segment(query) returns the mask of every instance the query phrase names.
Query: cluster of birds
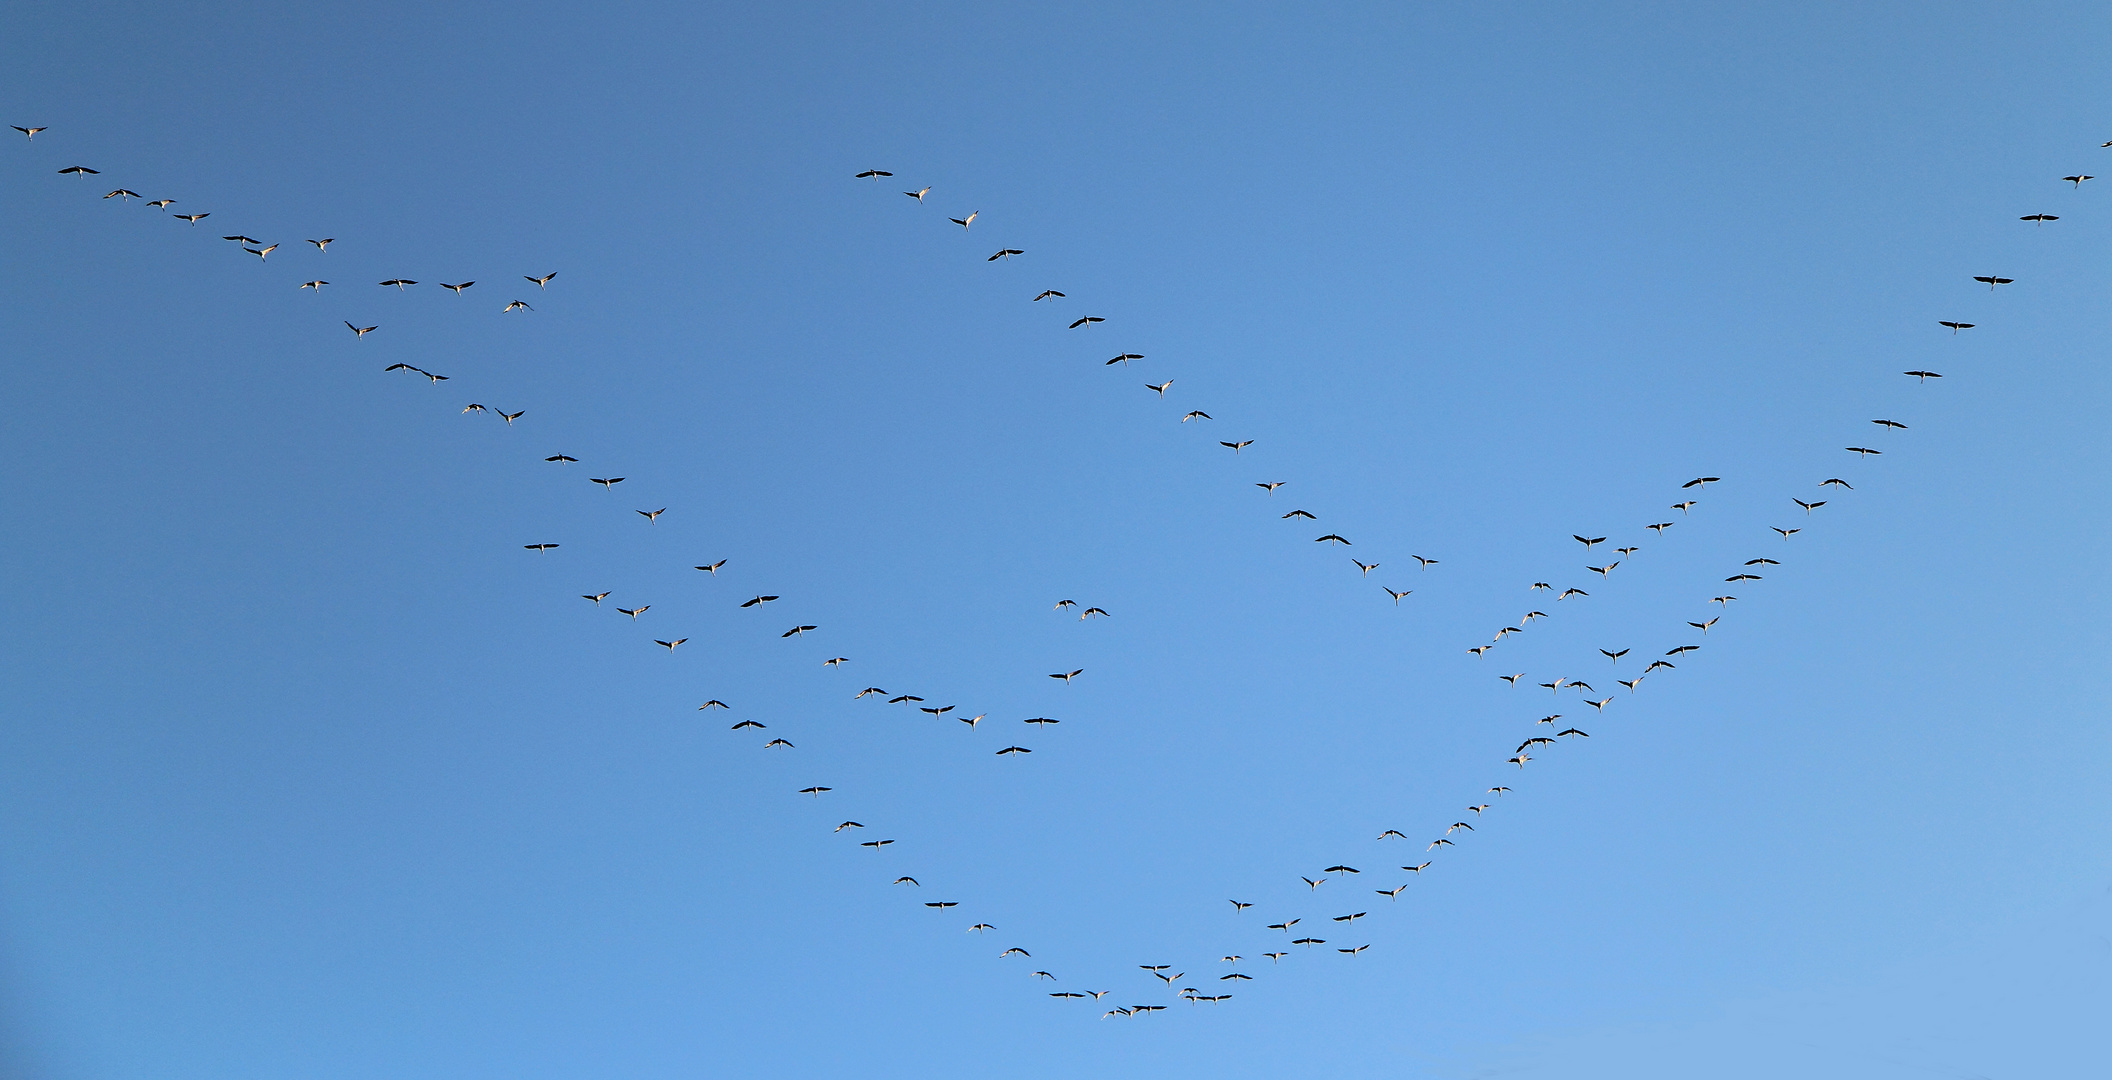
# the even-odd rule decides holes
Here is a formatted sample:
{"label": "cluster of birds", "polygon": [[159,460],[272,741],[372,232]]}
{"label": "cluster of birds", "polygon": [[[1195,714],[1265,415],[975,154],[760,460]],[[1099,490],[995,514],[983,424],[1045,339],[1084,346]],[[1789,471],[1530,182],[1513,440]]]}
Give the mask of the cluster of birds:
{"label": "cluster of birds", "polygon": [[[1257,904],[1236,899],[1228,901],[1236,917],[1254,920],[1253,928],[1282,936],[1268,939],[1284,946],[1255,953],[1275,964],[1318,948],[1350,959],[1361,955],[1372,946],[1314,936],[1314,930],[1328,923],[1352,935],[1372,911],[1361,910],[1314,916],[1310,925],[1304,913],[1279,912],[1248,915]],[[1422,849],[1398,866],[1399,882],[1372,892],[1393,902],[1448,849],[1468,839],[1511,787],[1501,782],[1484,786],[1453,821],[1412,834],[1401,828],[1385,827],[1375,838],[1378,843],[1417,843],[1418,836],[1429,837]],[[1137,968],[1158,981],[1157,989],[1191,1005],[1220,1003],[1232,999],[1231,984],[1255,981],[1241,954],[1228,952],[1217,958],[1221,974],[1194,977],[1165,963],[1140,964]],[[1606,662],[1615,682],[1634,695],[1643,681],[1661,671],[1676,671],[1678,662],[1704,646],[1684,635],[1643,666],[1640,656],[1621,669],[1634,647],[1603,648],[1579,661],[1582,666]],[[1501,765],[1521,770],[1562,743],[1592,737],[1558,711],[1528,721],[1526,738],[1501,758]],[[955,718],[973,733],[992,715],[988,710],[973,714],[957,703],[935,704],[926,695],[867,685],[851,697],[912,709],[936,721]],[[1563,691],[1572,690],[1601,717],[1620,699],[1570,671],[1544,677],[1521,671],[1495,676],[1514,690],[1521,686],[1549,689],[1558,702]],[[1585,559],[1580,568],[1598,577],[1583,584],[1609,585],[1614,572],[1645,550],[1640,536],[1598,553],[1611,538],[1577,533],[1571,537],[1582,546]],[[1855,488],[1849,480],[1835,475],[1818,482],[1811,492],[1787,496],[1801,516],[1771,530],[1784,544],[1802,532],[1829,500]],[[1683,484],[1667,507],[1681,517],[1644,523],[1636,529],[1659,538],[1698,508],[1708,488],[1724,479],[1703,474]],[[1512,637],[1526,634],[1535,621],[1554,618],[1547,610],[1530,609],[1499,627],[1488,642],[1475,644],[1465,651],[1484,661]],[[1725,588],[1706,599],[1694,614],[1707,617],[1683,619],[1683,630],[1703,639],[1740,597]],[[1345,860],[1297,877],[1316,901],[1324,884],[1363,879],[1364,872]],[[1722,581],[1737,589],[1763,580],[1783,563],[1770,555],[1755,555],[1736,566]],[[1551,595],[1550,605],[1589,600],[1592,594],[1579,584],[1567,584],[1558,591],[1554,583],[1539,579],[1526,585],[1527,596]],[[221,237],[264,262],[281,246],[239,233]],[[1112,617],[1105,608],[1062,598],[1053,608],[1084,621]],[[1107,1018],[1147,1016],[1168,1008],[1162,1001],[1113,1006],[1102,1015]],[[101,196],[127,203],[134,200],[167,213],[177,200],[165,198],[149,200],[121,186]],[[786,600],[784,595],[759,591],[732,606],[759,614]],[[511,427],[527,414],[469,401],[460,412],[494,416]],[[1066,331],[1093,330],[1110,322],[1107,316],[1084,314],[1055,320]],[[451,378],[400,360],[382,367],[383,373],[405,372],[425,378],[435,387]],[[1103,1001],[1113,990],[1065,990],[1047,991],[1053,1001]],[[778,637],[791,640],[820,632],[820,625],[796,618]],[[729,725],[732,733],[765,737],[768,725],[749,717]],[[1054,306],[1070,298],[1064,290],[1040,288],[1026,302]],[[635,624],[651,611],[653,604],[626,601],[630,606],[608,605]],[[1026,250],[1005,244],[984,259],[991,263],[1010,263],[1027,255]],[[934,914],[951,914],[962,905],[957,899],[916,900]],[[1277,516],[1294,524],[1319,523],[1319,515],[1295,506]],[[1180,410],[1177,423],[1202,425],[1215,419],[1201,407]],[[1124,366],[1147,360],[1142,354],[1122,350],[1101,362],[1102,367]],[[796,751],[796,745],[782,734],[770,734],[759,748],[766,751]],[[628,477],[572,475],[613,493]],[[864,822],[849,818],[834,826],[834,834],[873,835]],[[1908,430],[1905,423],[1887,418],[1871,419],[1881,438]],[[1313,543],[1335,548],[1355,546],[1349,538],[1331,530],[1314,538]],[[1378,586],[1395,608],[1415,591],[1381,582]],[[811,783],[790,792],[817,800],[835,791],[829,784]],[[1240,462],[1255,439],[1216,440]],[[669,633],[665,638],[647,636],[653,645],[672,653],[690,638]],[[1362,579],[1381,569],[1381,563],[1352,555],[1348,560]],[[1267,479],[1250,482],[1271,501],[1289,481]],[[730,560],[723,558],[694,565],[693,569],[715,580]],[[1048,672],[1048,679],[1066,685],[1086,674],[1083,667]],[[2014,278],[1991,274],[1970,277],[1993,290],[2016,283]],[[859,847],[881,853],[895,846],[898,840],[889,837],[857,841]],[[994,756],[1015,759],[1033,753],[1031,748],[1008,741]],[[981,214],[976,210],[946,219],[970,234]],[[1843,447],[1862,463],[1885,452],[1864,444]],[[343,325],[360,341],[381,327],[343,319]],[[561,541],[540,540],[521,546],[542,556],[562,548]],[[855,174],[854,179],[877,182],[892,178],[891,171],[871,167]],[[996,955],[999,960],[1033,961],[1025,947],[1011,946]],[[1142,384],[1164,402],[1175,380],[1168,378]],[[420,282],[396,276],[376,282],[381,287],[406,291]],[[1902,373],[1922,385],[1945,376],[1933,370],[1915,369]],[[1042,732],[1062,721],[1050,716],[1032,716],[1020,721]],[[1944,318],[1936,324],[1955,337],[1976,324]],[[560,452],[541,459],[560,468],[580,464],[580,458]],[[74,164],[58,170],[60,174],[85,178],[100,175],[96,169]],[[923,883],[913,874],[898,874],[891,885],[922,891]],[[578,594],[598,610],[614,593],[604,590]],[[648,524],[656,522],[669,508],[632,508]],[[965,931],[983,938],[999,928],[977,919]],[[2037,226],[2060,220],[2058,215],[2036,212],[2020,218]],[[923,206],[934,189],[926,186],[901,193]],[[1407,556],[1425,573],[1441,561],[1421,554]],[[557,274],[520,275],[546,291]],[[297,283],[299,289],[320,292],[332,283],[318,278]],[[478,282],[471,279],[440,286],[460,296]],[[322,259],[335,238],[307,239]],[[168,214],[195,226],[211,212]],[[1037,981],[1058,982],[1054,972],[1037,968],[1026,973]],[[697,709],[734,711],[730,704],[713,697]],[[849,656],[829,656],[820,665],[835,670],[850,662]],[[2079,173],[2061,178],[2076,188],[2094,177]],[[523,300],[508,302],[502,313],[534,309]],[[15,127],[31,141],[46,127]],[[1213,984],[1217,992],[1207,993],[1190,982]],[[1617,677],[1632,670],[1633,678]]]}

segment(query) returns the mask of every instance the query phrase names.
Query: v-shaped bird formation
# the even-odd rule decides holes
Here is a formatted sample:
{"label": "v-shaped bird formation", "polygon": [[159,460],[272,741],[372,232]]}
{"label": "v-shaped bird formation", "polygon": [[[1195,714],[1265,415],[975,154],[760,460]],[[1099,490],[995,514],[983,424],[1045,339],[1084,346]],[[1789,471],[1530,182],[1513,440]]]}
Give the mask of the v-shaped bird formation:
{"label": "v-shaped bird formation", "polygon": [[[1330,933],[1356,935],[1360,921],[1381,918],[1446,852],[1480,834],[1495,821],[1502,798],[1523,782],[1525,770],[1550,767],[1552,763],[1579,752],[1575,748],[1592,736],[1559,710],[1532,717],[1547,707],[1547,699],[1530,698],[1518,707],[1524,737],[1514,747],[1508,737],[1497,740],[1488,757],[1491,775],[1463,782],[1461,809],[1456,820],[1410,828],[1406,823],[1374,822],[1366,833],[1381,847],[1363,854],[1350,854],[1319,870],[1285,869],[1284,885],[1294,879],[1307,887],[1306,903],[1334,902],[1331,911],[1261,910],[1255,902],[1228,897],[1231,918],[1224,931],[1228,937],[1272,946],[1253,953],[1270,961],[1270,968],[1285,962],[1313,962],[1308,957],[1333,956],[1340,963],[1362,956],[1371,946],[1358,940],[1321,939],[1302,928],[1334,925]],[[1634,696],[1646,680],[1668,678],[1704,648],[1704,641],[1740,597],[1733,591],[1719,590],[1717,582],[1696,589],[1690,609],[1666,613],[1664,625],[1637,640],[1608,642],[1554,672],[1484,670],[1491,678],[1492,692],[1510,695],[1548,689],[1556,709],[1565,708],[1563,694],[1573,690],[1575,705],[1592,707],[1594,727],[1618,718],[1619,693],[1603,693],[1586,676],[1605,677]],[[1615,573],[1650,555],[1649,544],[1677,542],[1679,520],[1704,512],[1710,486],[1737,483],[1737,478],[1698,474],[1665,494],[1665,509],[1680,511],[1678,520],[1637,521],[1631,534],[1594,536],[1571,532],[1570,537],[1580,545],[1575,563],[1547,575],[1551,579],[1521,583],[1523,613],[1494,621],[1497,627],[1486,640],[1460,646],[1472,658],[1470,665],[1493,664],[1492,654],[1501,652],[1514,638],[1533,633],[1534,623],[1559,617],[1530,605],[1537,594],[1550,593],[1556,601],[1548,606],[1565,613],[1592,599],[1592,593],[1578,585],[1557,583],[1565,573],[1600,590],[1616,588],[1634,571]],[[1257,479],[1267,449],[1251,437],[1197,437],[1200,446],[1215,442],[1221,450],[1211,450],[1226,468],[1226,498],[1256,499],[1252,488],[1260,488],[1260,512],[1273,513],[1283,528],[1300,530],[1301,542],[1316,557],[1338,560],[1344,572],[1354,569],[1363,587],[1377,590],[1372,602],[1383,601],[1401,613],[1396,617],[1413,618],[1415,589],[1397,587],[1407,582],[1391,578],[1409,563],[1418,574],[1433,572],[1443,560],[1417,553],[1402,553],[1398,558],[1383,552],[1388,541],[1362,536],[1356,541],[1320,514],[1296,505],[1283,513],[1269,508],[1281,488],[1296,496],[1296,482],[1264,473]],[[1120,351],[1106,359],[1106,344],[1095,344],[1122,332],[1118,306],[1096,306],[1101,314],[1065,313],[1074,292],[1084,297],[1083,287],[1073,283],[1036,281],[1021,287],[1020,301],[1057,309],[1047,315],[1049,332],[1079,343],[1081,379],[1085,372],[1114,370],[1121,392],[1135,393],[1139,388],[1152,393],[1173,422],[1207,430],[1219,423],[1207,409],[1208,401],[1183,400],[1172,394],[1175,380],[1163,372],[1145,372],[1146,354]],[[1139,963],[1135,968],[1159,984],[1132,982],[1101,1018],[1141,1018],[1168,1009],[1167,1000],[1191,1005],[1228,1003],[1231,987],[1266,979],[1269,968],[1242,968],[1243,955],[1230,949],[1207,963]],[[1721,583],[1740,591],[1758,590],[1789,561],[1795,538],[1826,519],[1819,511],[1857,489],[1856,483],[1840,475],[1814,481],[1809,489],[1782,493],[1783,523],[1756,537],[1754,543],[1771,545],[1731,554]],[[873,852],[875,880],[908,889],[917,897],[904,903],[944,918],[962,918],[966,933],[985,941],[991,933],[1007,933],[977,915],[971,903],[942,893],[936,899],[926,899],[938,885],[926,886],[926,879],[937,880],[917,866],[914,839],[891,835],[842,842]],[[801,617],[795,589],[782,593],[756,592],[747,599],[724,599],[727,611],[749,613],[730,617],[754,622],[748,632],[798,642],[813,635],[826,641],[831,629]],[[993,715],[987,708],[969,715],[973,708],[921,687],[921,694],[869,685],[848,696],[854,701],[872,698],[871,707],[898,705],[951,729],[945,720],[958,720],[960,738],[981,739],[981,725]],[[985,232],[1004,229],[1000,212],[986,222],[978,208],[955,217],[936,211],[947,222],[963,228],[963,243],[972,240],[978,247],[962,250],[961,258],[989,264],[989,273],[1032,273],[1031,249],[1008,242],[993,254],[981,245],[986,241],[965,235],[982,220]],[[1880,468],[1886,452],[1905,447],[1910,424],[1890,416],[1870,418],[1869,436],[1849,435],[1843,451],[1860,470]],[[664,649],[671,657],[689,639],[684,627],[659,627],[652,603],[622,597],[598,618],[620,615],[639,626],[640,644]],[[799,755],[799,744],[753,717],[739,716],[735,707],[717,698],[706,700],[697,711],[723,710],[737,715],[729,729],[733,737],[759,740],[748,744],[759,750]],[[303,239],[316,253],[305,255],[307,248],[294,247],[276,263],[268,258],[281,244],[237,233],[221,238],[254,255],[265,269],[259,272],[276,273],[287,258],[333,259],[328,247],[338,239]],[[612,475],[615,469],[583,464],[580,472],[568,467],[582,462],[572,454],[537,454],[551,469],[552,483],[591,483],[610,493],[628,477]],[[1035,985],[1069,978],[1036,966],[1029,946],[1015,943],[1029,936],[1025,928],[1013,928],[1003,951],[990,953],[993,961],[1018,964],[1019,978]],[[359,350],[386,349],[385,318],[316,316],[319,334],[336,322],[350,332]],[[1920,395],[1941,392],[1943,372],[1915,367],[1897,376],[1901,380],[1898,414],[1911,416]],[[100,196],[121,207],[138,199],[146,207],[193,227],[216,211],[168,212],[183,201],[171,198],[145,199],[140,193],[122,186]],[[1978,324],[1948,316],[1930,319],[1942,336],[1931,347],[1963,348]],[[857,804],[859,793],[838,789],[825,775],[784,794]],[[900,192],[913,200],[909,203],[891,203],[882,212],[934,214],[936,184]],[[318,276],[296,281],[314,269],[288,270],[288,296],[311,290],[317,297],[346,295]],[[1003,736],[990,754],[1005,763],[990,767],[1032,768],[1027,759],[1035,750]],[[1098,605],[1065,598],[1055,602],[1053,610],[1083,623],[1116,615]],[[472,401],[460,408],[460,415],[503,420],[508,429],[529,415],[524,407],[512,411]],[[425,280],[398,276],[377,281],[381,295],[371,286],[358,295],[369,297],[362,306],[393,300],[385,295],[392,290],[402,296]],[[1039,990],[1055,1003],[1093,1002],[1097,1008],[1116,989]],[[1997,273],[1962,273],[1960,286],[1985,285],[1992,292],[2016,284],[2020,289],[2030,285]],[[1076,680],[1089,677],[1086,669],[1067,664],[1048,674],[1047,692],[1060,695]],[[659,528],[662,515],[679,521],[681,508],[639,508],[619,504],[610,508],[620,515],[624,510]],[[566,558],[562,538],[536,537],[520,546],[539,557]],[[400,360],[389,360],[382,373],[404,372],[425,377],[433,388],[452,378]],[[465,307],[465,315],[537,311],[528,302],[514,298],[504,305]],[[50,130],[43,126],[15,126],[37,154],[59,136],[35,137]],[[1018,722],[1031,726],[1037,742],[1063,721],[1052,716],[1021,717]],[[695,579],[702,584],[717,579],[731,560],[725,556],[693,567],[707,576]],[[614,596],[610,589],[577,594],[591,604],[580,609],[583,616],[598,611]],[[474,277],[440,287],[454,294],[449,303],[476,304],[464,294],[478,283]],[[58,168],[56,174],[83,179],[101,174],[97,169],[79,163]],[[518,275],[546,295],[557,272]],[[2039,210],[2019,216],[2037,229],[2062,219]],[[844,820],[832,832],[873,836],[861,820]],[[851,175],[857,181],[893,178],[894,172],[871,167]],[[839,672],[851,659],[830,654],[817,671]],[[2058,178],[2076,193],[2091,176],[2081,172]],[[1343,910],[1360,906],[1356,898],[1387,898],[1388,905],[1373,905],[1369,910]],[[1116,973],[1094,972],[1093,981],[1114,988]],[[1390,844],[1412,853],[1392,865]],[[765,619],[764,613],[791,609],[791,617]],[[1194,394],[1193,378],[1181,379],[1182,393]],[[1370,878],[1351,861],[1374,865]],[[844,809],[877,822],[876,816],[845,806]],[[1595,574],[1590,580],[1572,576],[1580,572]],[[802,742],[812,743],[814,736],[798,733]],[[369,335],[378,335],[375,344],[366,343]],[[1395,869],[1383,870],[1376,867],[1390,863]],[[1069,335],[1067,331],[1086,330],[1082,335]],[[1335,549],[1351,548],[1355,556]]]}

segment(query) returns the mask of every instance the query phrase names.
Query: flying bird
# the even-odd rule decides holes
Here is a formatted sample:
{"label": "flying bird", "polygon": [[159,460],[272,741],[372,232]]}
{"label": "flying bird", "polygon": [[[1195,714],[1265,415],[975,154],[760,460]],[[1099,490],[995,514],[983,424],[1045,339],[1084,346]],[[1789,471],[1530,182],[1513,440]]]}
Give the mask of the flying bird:
{"label": "flying bird", "polygon": [[753,720],[744,720],[732,726],[730,730],[739,731],[747,728],[764,729],[768,726]]}
{"label": "flying bird", "polygon": [[1585,545],[1588,549],[1595,545],[1606,541],[1607,537],[1602,537],[1591,539],[1586,538],[1580,535],[1573,535],[1573,539]]}
{"label": "flying bird", "polygon": [[334,242],[335,238],[326,238],[324,239],[309,239],[306,241],[316,246],[320,252],[326,249],[328,244]]}
{"label": "flying bird", "polygon": [[1148,389],[1152,389],[1162,398],[1166,389],[1169,388],[1173,380],[1169,379],[1162,383],[1158,384],[1145,384]]}
{"label": "flying bird", "polygon": [[979,210],[968,215],[965,219],[959,218],[948,218],[954,223],[962,226],[964,230],[968,229],[979,214]]}
{"label": "flying bird", "polygon": [[510,427],[516,420],[525,415],[525,410],[508,413],[502,410],[494,410],[499,417],[505,420]]}
{"label": "flying bird", "polygon": [[1807,502],[1793,497],[1793,502],[1798,505],[1806,511],[1808,515],[1817,508],[1826,505],[1826,501],[1822,500],[1814,502]]}
{"label": "flying bird", "polygon": [[346,320],[345,324],[349,330],[355,333],[355,338],[362,337],[367,333],[378,329],[378,326],[358,327]]}
{"label": "flying bird", "polygon": [[2096,178],[2085,173],[2061,177],[2063,181],[2070,182],[2078,189],[2082,182]]}
{"label": "flying bird", "polygon": [[1974,328],[1976,324],[1945,320],[1939,320],[1939,325],[1953,330],[1954,336],[1964,329],[1970,328]]}
{"label": "flying bird", "polygon": [[686,642],[687,638],[680,638],[671,641],[661,640],[656,640],[655,643],[665,647],[672,653],[675,647]]}
{"label": "flying bird", "polygon": [[1025,254],[1021,249],[1004,248],[991,256],[985,261],[997,261],[1000,259],[1004,259],[1008,261],[1011,257]]}
{"label": "flying bird", "polygon": [[546,289],[548,282],[556,277],[556,272],[551,272],[538,278],[537,277],[524,275],[524,279],[537,284],[541,288]]}
{"label": "flying bird", "polygon": [[1273,491],[1287,483],[1285,482],[1261,482],[1254,485],[1264,489],[1273,497]]}
{"label": "flying bird", "polygon": [[329,282],[321,280],[315,280],[303,283],[299,287],[302,289],[314,289],[319,291],[321,287],[329,285]]}
{"label": "flying bird", "polygon": [[911,192],[907,191],[903,192],[904,195],[915,199],[921,203],[924,201],[924,196],[932,189],[929,185],[917,191]]}
{"label": "flying bird", "polygon": [[1876,425],[1892,430],[1906,430],[1908,425],[1887,419],[1873,419],[1871,422]]}
{"label": "flying bird", "polygon": [[1068,328],[1073,329],[1106,321],[1101,317],[1084,316],[1070,324]]}
{"label": "flying bird", "polygon": [[1689,621],[1687,624],[1700,630],[1706,635],[1709,629],[1720,620],[1720,616],[1708,620],[1705,622],[1697,622]]}
{"label": "flying bird", "polygon": [[813,625],[799,625],[781,634],[781,638],[789,638],[795,636],[801,636],[806,632],[818,629]]}
{"label": "flying bird", "polygon": [[1987,276],[1973,276],[1974,281],[1989,284],[1991,293],[1999,285],[2013,283],[2015,279],[1991,275]]}
{"label": "flying bird", "polygon": [[749,600],[740,604],[739,607],[744,608],[752,607],[774,601],[781,597],[774,595],[758,595]]}
{"label": "flying bird", "polygon": [[524,549],[542,552],[556,548],[561,545],[553,543],[539,543],[523,545]]}
{"label": "flying bird", "polygon": [[855,174],[855,178],[871,178],[877,181],[878,178],[887,177],[891,177],[893,174],[887,171],[875,169],[869,169],[862,172]]}
{"label": "flying bird", "polygon": [[58,174],[71,174],[85,177],[89,175],[99,175],[99,170],[80,166],[59,169]]}
{"label": "flying bird", "polygon": [[1280,519],[1285,520],[1300,518],[1307,520],[1317,520],[1316,516],[1302,509],[1296,509],[1282,515]]}
{"label": "flying bird", "polygon": [[1126,367],[1130,360],[1145,358],[1140,354],[1122,353],[1104,362],[1104,366],[1111,366],[1116,363],[1123,363]]}
{"label": "flying bird", "polygon": [[1841,478],[1830,478],[1821,482],[1819,486],[1823,487],[1830,486],[1837,486],[1852,490],[1853,486]]}
{"label": "flying bird", "polygon": [[272,251],[276,250],[279,244],[274,244],[267,247],[259,249],[245,246],[243,250],[247,252],[258,256],[260,261],[264,261]]}
{"label": "flying bird", "polygon": [[1903,374],[1916,377],[1920,380],[1925,382],[1928,378],[1942,378],[1942,374],[1924,370],[1911,370],[1903,373]]}
{"label": "flying bird", "polygon": [[613,484],[622,482],[627,478],[623,477],[611,477],[609,478],[589,478],[591,482],[598,484],[605,487],[605,489],[612,489]]}
{"label": "flying bird", "polygon": [[502,313],[509,313],[516,310],[522,309],[533,311],[534,309],[526,301],[516,300],[509,303],[502,311]]}
{"label": "flying bird", "polygon": [[1411,555],[1410,557],[1416,560],[1419,564],[1420,569],[1426,570],[1429,565],[1437,564],[1440,560],[1423,557],[1419,555]]}
{"label": "flying bird", "polygon": [[598,607],[601,601],[611,594],[605,591],[598,594],[581,594],[581,598],[590,599]]}
{"label": "flying bird", "polygon": [[633,609],[618,608],[617,611],[630,617],[635,621],[638,616],[649,609],[651,605],[643,605]]}
{"label": "flying bird", "polygon": [[146,202],[145,205],[154,207],[164,210],[176,200],[170,199],[161,199]]}
{"label": "flying bird", "polygon": [[1722,478],[1718,477],[1698,477],[1682,485],[1682,488],[1704,487],[1710,483],[1717,482]]}
{"label": "flying bird", "polygon": [[1388,594],[1393,600],[1395,605],[1398,606],[1399,601],[1406,596],[1411,594],[1413,590],[1401,591],[1398,592],[1387,587],[1382,586],[1382,590]]}
{"label": "flying bird", "polygon": [[2046,222],[2059,220],[2059,216],[2041,213],[2021,216],[2018,220],[2025,221],[2029,221],[2041,226]]}
{"label": "flying bird", "polygon": [[654,521],[668,509],[663,507],[652,511],[640,510],[634,512],[644,517],[649,521]]}
{"label": "flying bird", "polygon": [[1316,538],[1315,543],[1331,543],[1340,546],[1351,546],[1351,542],[1342,537],[1338,534],[1330,533]]}
{"label": "flying bird", "polygon": [[11,125],[12,129],[24,133],[29,141],[33,142],[34,135],[49,128],[45,126],[30,127],[14,126]]}
{"label": "flying bird", "polygon": [[1625,648],[1616,652],[1603,649],[1598,650],[1604,655],[1608,657],[1616,664],[1619,658],[1628,654],[1630,649]]}
{"label": "flying bird", "polygon": [[1048,676],[1053,679],[1059,679],[1067,683],[1077,676],[1083,673],[1083,669],[1077,669],[1066,673],[1053,673]]}
{"label": "flying bird", "polygon": [[722,559],[712,564],[694,567],[694,569],[710,573],[715,576],[716,570],[724,565],[728,560]]}
{"label": "flying bird", "polygon": [[200,214],[173,215],[174,218],[187,221],[194,227],[198,221],[206,217],[210,216],[210,213],[198,213]]}
{"label": "flying bird", "polygon": [[792,743],[782,738],[776,738],[765,744],[764,749],[784,747],[782,748],[796,748]]}
{"label": "flying bird", "polygon": [[379,282],[378,285],[384,287],[398,287],[400,292],[405,290],[407,286],[418,284],[415,280],[396,278],[398,279],[390,279]]}
{"label": "flying bird", "polygon": [[122,188],[118,188],[108,193],[102,198],[120,197],[121,201],[128,202],[130,198],[139,197],[138,193]]}
{"label": "flying bird", "polygon": [[1030,749],[1014,745],[1016,746],[1009,746],[996,752],[996,756],[1002,756],[1014,754],[1025,754],[1033,752]]}
{"label": "flying bird", "polygon": [[1843,448],[1849,452],[1855,452],[1862,456],[1882,455],[1882,451],[1871,448],[1863,447],[1852,446]]}
{"label": "flying bird", "polygon": [[474,280],[456,284],[441,283],[441,287],[452,291],[458,295],[467,288],[472,286],[477,283]]}
{"label": "flying bird", "polygon": [[1067,294],[1054,290],[1044,290],[1032,299],[1036,302],[1046,299],[1065,298]]}

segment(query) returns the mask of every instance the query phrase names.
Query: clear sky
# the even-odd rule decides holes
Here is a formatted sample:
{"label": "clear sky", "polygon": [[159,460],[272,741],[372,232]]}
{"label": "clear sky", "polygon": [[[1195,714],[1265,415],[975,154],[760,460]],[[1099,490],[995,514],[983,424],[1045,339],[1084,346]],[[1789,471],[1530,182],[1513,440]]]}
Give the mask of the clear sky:
{"label": "clear sky", "polygon": [[2105,1062],[2112,897],[2107,725],[2107,239],[2112,168],[2103,5],[1246,5],[193,5],[16,3],[0,46],[0,122],[50,130],[0,147],[5,512],[0,514],[0,1047],[7,1075],[41,1080],[895,1076],[1965,1077],[2082,1076]]}

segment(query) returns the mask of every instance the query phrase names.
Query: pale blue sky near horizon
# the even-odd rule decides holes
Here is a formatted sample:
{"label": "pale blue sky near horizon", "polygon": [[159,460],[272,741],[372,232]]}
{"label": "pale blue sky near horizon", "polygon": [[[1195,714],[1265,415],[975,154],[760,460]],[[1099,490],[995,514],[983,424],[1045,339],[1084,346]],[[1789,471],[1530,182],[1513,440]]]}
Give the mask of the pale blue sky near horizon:
{"label": "pale blue sky near horizon", "polygon": [[[7,502],[0,520],[0,1072],[46,1078],[1262,1075],[1352,1068],[1399,1076],[2086,1076],[2106,1058],[2108,861],[2105,363],[2112,16],[2094,5],[1365,5],[1314,12],[1267,6],[281,6],[18,3],[0,47],[0,123],[50,128],[0,148]],[[988,717],[973,728],[851,695],[872,685]],[[1224,1002],[1190,1006],[1137,966],[1161,962]],[[1269,962],[1283,918],[1328,943]],[[1519,741],[1570,725],[1591,732],[1507,765]],[[1704,646],[1628,692],[1612,684],[1686,643]],[[1531,688],[1558,675],[1592,682],[1592,697]],[[281,244],[260,262],[222,235]]]}

